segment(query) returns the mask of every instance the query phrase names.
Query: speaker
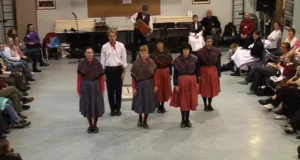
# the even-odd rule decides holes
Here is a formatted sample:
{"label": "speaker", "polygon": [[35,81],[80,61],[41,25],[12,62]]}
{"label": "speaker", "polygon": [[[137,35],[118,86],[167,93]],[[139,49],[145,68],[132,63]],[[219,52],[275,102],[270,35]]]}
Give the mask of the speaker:
{"label": "speaker", "polygon": [[274,12],[276,9],[276,0],[257,0],[256,10],[262,12]]}

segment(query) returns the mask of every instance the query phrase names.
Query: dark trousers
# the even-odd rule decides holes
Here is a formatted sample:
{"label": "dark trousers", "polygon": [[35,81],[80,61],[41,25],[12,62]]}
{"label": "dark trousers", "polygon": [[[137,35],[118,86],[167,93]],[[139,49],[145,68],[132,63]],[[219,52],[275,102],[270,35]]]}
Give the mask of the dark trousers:
{"label": "dark trousers", "polygon": [[26,50],[25,54],[29,57],[31,58],[33,63],[32,62],[33,68],[34,69],[38,68],[37,67],[37,62],[39,62],[41,66],[43,63],[44,63],[42,57],[41,49],[39,48],[32,48],[27,50]]}
{"label": "dark trousers", "polygon": [[251,68],[251,70],[249,74],[248,75],[245,80],[248,82],[252,82],[250,89],[250,90],[255,91],[258,89],[258,88],[266,78],[277,75],[277,73],[278,71],[274,69],[265,67],[253,67],[255,68]]}
{"label": "dark trousers", "polygon": [[26,92],[26,83],[25,85],[24,80],[18,73],[14,73],[14,72],[9,76],[11,77],[5,78],[0,77],[0,81],[5,83],[10,86],[14,86],[19,90],[25,92]]}
{"label": "dark trousers", "polygon": [[254,41],[253,37],[251,36],[253,35],[247,35],[246,39],[242,39],[240,35],[241,34],[237,34],[234,39],[235,42],[239,45],[246,49],[247,49],[249,45],[251,45]]}
{"label": "dark trousers", "polygon": [[137,55],[137,51],[138,51],[140,46],[147,44],[147,40],[145,36],[140,33],[137,29],[134,29],[134,43],[132,49],[132,61],[133,63],[136,59]]}
{"label": "dark trousers", "polygon": [[110,67],[106,66],[105,69],[106,81],[108,96],[109,104],[112,112],[113,111],[117,111],[121,109],[121,99],[122,91],[123,81],[121,77],[123,72],[123,70],[122,66],[114,67]]}
{"label": "dark trousers", "polygon": [[297,87],[293,86],[286,86],[284,87],[283,87],[276,91],[276,100],[275,98],[272,102],[272,104],[274,107],[278,107],[281,103],[286,103],[294,94],[299,93],[300,93],[300,91]]}

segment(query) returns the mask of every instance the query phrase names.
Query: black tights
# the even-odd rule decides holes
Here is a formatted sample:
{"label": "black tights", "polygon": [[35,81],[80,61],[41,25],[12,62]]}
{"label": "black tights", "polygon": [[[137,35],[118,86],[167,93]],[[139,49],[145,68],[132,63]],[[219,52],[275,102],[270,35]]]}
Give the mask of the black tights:
{"label": "black tights", "polygon": [[190,111],[181,111],[182,121],[184,121],[189,120]]}
{"label": "black tights", "polygon": [[[203,101],[205,106],[211,106],[212,100],[212,98],[202,97]],[[208,105],[207,102],[207,98],[208,100]]]}

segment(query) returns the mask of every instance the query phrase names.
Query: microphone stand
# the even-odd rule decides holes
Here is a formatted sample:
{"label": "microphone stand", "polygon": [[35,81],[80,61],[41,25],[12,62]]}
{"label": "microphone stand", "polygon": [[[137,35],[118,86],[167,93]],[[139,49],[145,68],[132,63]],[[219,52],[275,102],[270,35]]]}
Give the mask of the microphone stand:
{"label": "microphone stand", "polygon": [[[78,19],[75,13],[74,12],[72,13],[74,16],[76,25],[77,39],[76,41],[77,43],[80,42],[80,35],[78,25]],[[77,55],[80,57],[76,60],[78,61],[74,61],[67,63],[69,64],[76,63],[80,63],[81,61],[81,55]],[[76,51],[80,54],[81,53],[81,49],[79,48],[75,48]]]}

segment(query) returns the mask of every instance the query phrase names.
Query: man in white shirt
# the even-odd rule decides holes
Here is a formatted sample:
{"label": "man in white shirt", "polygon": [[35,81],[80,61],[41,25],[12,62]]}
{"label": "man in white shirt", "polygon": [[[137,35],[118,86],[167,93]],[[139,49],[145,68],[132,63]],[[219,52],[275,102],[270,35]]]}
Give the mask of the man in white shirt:
{"label": "man in white shirt", "polygon": [[108,42],[102,46],[101,55],[101,64],[102,64],[105,71],[106,83],[109,103],[111,110],[110,116],[114,116],[116,115],[119,116],[122,114],[120,110],[121,108],[121,98],[123,82],[125,75],[127,63],[127,59],[126,48],[125,48],[123,43],[116,41],[117,35],[117,31],[111,28],[108,32],[108,36],[109,42]]}
{"label": "man in white shirt", "polygon": [[153,30],[153,26],[152,17],[147,13],[149,9],[150,8],[146,5],[143,5],[142,8],[142,12],[135,13],[132,17],[131,15],[131,20],[134,25],[134,46],[132,48],[132,63],[136,60],[137,52],[138,48],[142,45],[145,45],[147,42],[146,37],[142,34],[139,31],[136,27],[136,23],[138,20],[142,20],[143,21],[148,25],[152,32]]}

